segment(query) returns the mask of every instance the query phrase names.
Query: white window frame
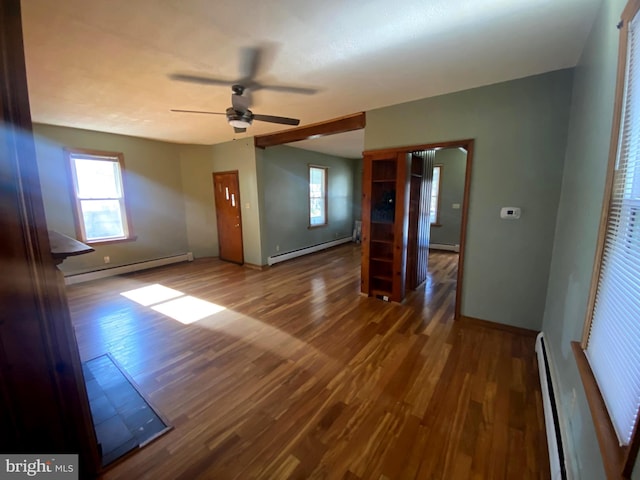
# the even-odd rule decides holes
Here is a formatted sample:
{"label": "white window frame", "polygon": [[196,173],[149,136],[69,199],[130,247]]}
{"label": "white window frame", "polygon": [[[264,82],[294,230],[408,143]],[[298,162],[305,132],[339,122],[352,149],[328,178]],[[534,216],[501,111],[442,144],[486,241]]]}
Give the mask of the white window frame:
{"label": "white window frame", "polygon": [[[134,240],[131,219],[125,193],[125,174],[124,157],[123,153],[91,150],[65,148],[70,180],[70,187],[77,238],[81,241],[88,244],[103,244]],[[115,163],[119,195],[102,198],[94,197],[81,197],[79,193],[78,176],[76,171],[75,160],[86,160],[108,162]],[[123,234],[124,235],[88,238],[83,213],[83,202],[99,201],[102,200],[118,200]]]}

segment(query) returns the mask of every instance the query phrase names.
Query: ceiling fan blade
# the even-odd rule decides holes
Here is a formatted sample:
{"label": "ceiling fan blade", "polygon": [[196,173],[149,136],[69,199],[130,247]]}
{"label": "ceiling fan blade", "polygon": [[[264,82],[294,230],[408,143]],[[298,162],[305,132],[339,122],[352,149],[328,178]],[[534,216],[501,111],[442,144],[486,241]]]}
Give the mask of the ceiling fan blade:
{"label": "ceiling fan blade", "polygon": [[318,89],[310,88],[289,86],[279,85],[265,85],[257,83],[252,86],[252,90],[257,90],[261,89],[275,91],[279,92],[299,94],[308,95],[312,95],[318,93],[319,91]]}
{"label": "ceiling fan blade", "polygon": [[237,133],[242,133],[246,132],[246,128],[242,128],[234,127],[234,132]]}
{"label": "ceiling fan blade", "polygon": [[260,83],[256,80],[269,66],[273,61],[274,56],[279,47],[277,43],[264,42],[259,46],[247,47],[240,50],[240,71],[241,77],[238,83],[251,90],[267,89],[268,90],[309,95],[317,93],[318,89],[281,85],[269,85]]}
{"label": "ceiling fan blade", "polygon": [[295,126],[299,125],[300,121],[299,119],[267,115],[254,114],[252,119],[267,122],[280,124],[291,125]]}
{"label": "ceiling fan blade", "polygon": [[252,84],[260,69],[262,58],[262,49],[258,47],[247,47],[240,50],[240,69],[241,79],[238,83],[246,85]]}
{"label": "ceiling fan blade", "polygon": [[214,78],[198,75],[186,74],[174,73],[168,75],[170,79],[175,80],[206,85],[212,85],[231,86],[236,82],[220,79]]}
{"label": "ceiling fan blade", "polygon": [[170,111],[174,112],[183,113],[195,113],[202,114],[221,115],[226,115],[226,113],[220,112],[200,111],[187,110],[177,109],[171,109]]}

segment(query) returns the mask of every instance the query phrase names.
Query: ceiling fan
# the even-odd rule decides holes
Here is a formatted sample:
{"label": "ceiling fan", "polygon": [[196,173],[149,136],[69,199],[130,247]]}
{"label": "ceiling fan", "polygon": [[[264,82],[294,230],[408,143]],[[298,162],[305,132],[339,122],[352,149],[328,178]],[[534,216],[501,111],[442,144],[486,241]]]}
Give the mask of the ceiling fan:
{"label": "ceiling fan", "polygon": [[265,49],[257,47],[250,47],[241,50],[241,78],[233,81],[199,75],[175,73],[168,75],[173,80],[209,85],[218,85],[231,86],[232,93],[231,98],[231,107],[227,108],[225,112],[216,112],[176,109],[171,109],[172,112],[209,114],[216,115],[225,115],[230,125],[234,127],[236,133],[245,132],[254,120],[272,123],[296,126],[300,123],[299,119],[270,115],[254,114],[249,108],[251,104],[251,91],[255,91],[260,89],[308,95],[316,93],[316,89],[279,85],[265,85],[255,80],[263,60]]}

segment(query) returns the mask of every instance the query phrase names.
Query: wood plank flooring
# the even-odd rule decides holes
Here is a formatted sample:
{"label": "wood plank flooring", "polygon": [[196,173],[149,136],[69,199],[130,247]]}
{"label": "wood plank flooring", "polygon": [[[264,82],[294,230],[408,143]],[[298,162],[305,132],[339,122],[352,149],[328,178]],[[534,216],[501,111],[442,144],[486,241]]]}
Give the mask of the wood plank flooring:
{"label": "wood plank flooring", "polygon": [[[108,352],[123,366],[175,429],[103,474],[105,479],[414,479],[521,479],[550,477],[533,337],[453,320],[457,255],[446,252],[431,253],[428,281],[399,305],[359,295],[360,248],[350,244],[283,263],[261,272],[211,259],[206,259],[68,287],[69,301],[83,361]],[[160,299],[143,299],[144,306],[119,294],[156,284],[176,290],[176,317],[191,315],[186,325],[152,308],[164,309]],[[187,297],[208,301],[224,309],[193,322],[197,307],[215,308]]]}

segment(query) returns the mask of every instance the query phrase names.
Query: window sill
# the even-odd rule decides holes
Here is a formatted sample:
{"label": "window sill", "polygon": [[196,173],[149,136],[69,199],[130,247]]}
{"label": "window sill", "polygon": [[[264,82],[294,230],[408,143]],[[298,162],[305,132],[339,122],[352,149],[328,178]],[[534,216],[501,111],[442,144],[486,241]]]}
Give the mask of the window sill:
{"label": "window sill", "polygon": [[608,479],[616,479],[629,478],[637,452],[637,448],[620,446],[612,423],[609,417],[604,400],[597,385],[596,381],[583,349],[579,342],[571,342],[571,344],[592,417],[606,473]]}
{"label": "window sill", "polygon": [[108,245],[122,243],[131,242],[136,241],[138,237],[134,235],[126,238],[118,239],[100,240],[92,241],[80,240],[85,244],[94,246],[99,245]]}
{"label": "window sill", "polygon": [[314,229],[323,227],[327,227],[328,225],[328,223],[324,223],[326,224],[314,225],[310,225],[306,228],[310,229]]}

